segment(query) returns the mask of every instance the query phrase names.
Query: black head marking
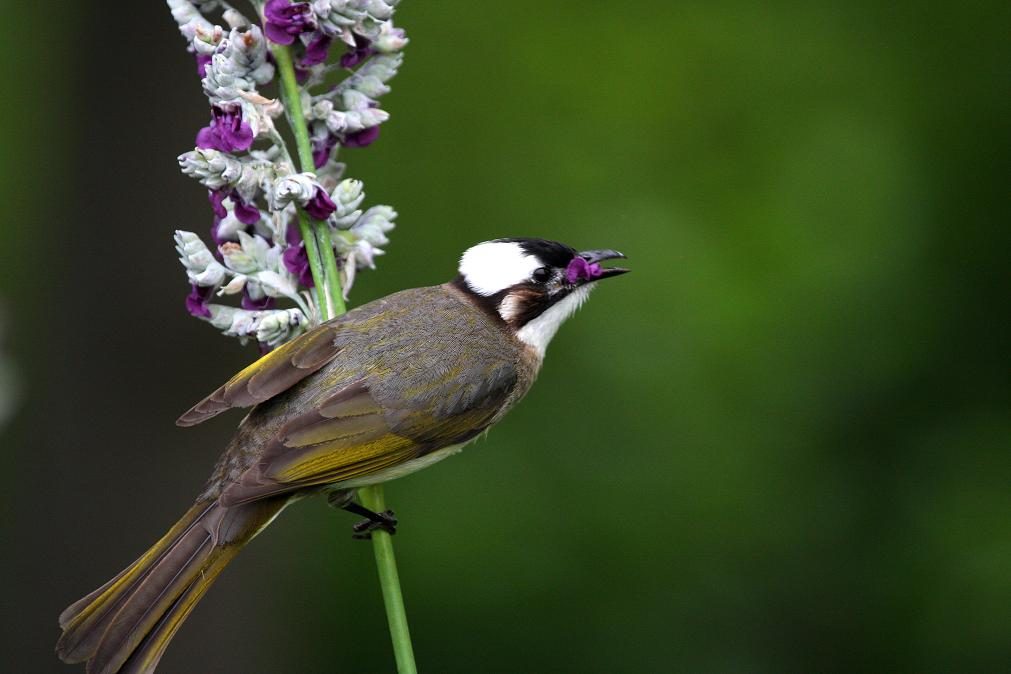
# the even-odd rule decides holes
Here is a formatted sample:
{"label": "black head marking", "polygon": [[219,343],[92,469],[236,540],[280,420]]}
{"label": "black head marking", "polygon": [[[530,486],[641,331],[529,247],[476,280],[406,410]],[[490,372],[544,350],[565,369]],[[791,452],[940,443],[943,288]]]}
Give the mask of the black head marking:
{"label": "black head marking", "polygon": [[576,250],[562,243],[539,238],[531,238],[518,237],[498,239],[495,241],[517,243],[528,254],[536,257],[547,265],[564,269],[569,262],[578,254]]}

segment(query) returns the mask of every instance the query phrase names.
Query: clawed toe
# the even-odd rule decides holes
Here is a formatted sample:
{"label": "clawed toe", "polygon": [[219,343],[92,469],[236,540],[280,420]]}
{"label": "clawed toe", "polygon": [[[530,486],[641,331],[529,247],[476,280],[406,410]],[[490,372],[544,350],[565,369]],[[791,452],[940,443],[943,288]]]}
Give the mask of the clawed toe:
{"label": "clawed toe", "polygon": [[371,539],[373,531],[380,529],[392,535],[396,533],[396,527],[398,522],[392,510],[387,510],[380,513],[374,513],[375,519],[370,517],[356,522],[353,526],[354,533],[352,538],[360,540],[364,540]]}

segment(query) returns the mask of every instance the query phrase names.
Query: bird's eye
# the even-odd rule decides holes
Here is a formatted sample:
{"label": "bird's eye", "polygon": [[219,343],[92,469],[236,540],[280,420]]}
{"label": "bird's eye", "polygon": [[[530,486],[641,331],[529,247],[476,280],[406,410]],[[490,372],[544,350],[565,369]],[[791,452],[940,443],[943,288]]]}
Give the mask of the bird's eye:
{"label": "bird's eye", "polygon": [[542,283],[546,282],[551,276],[551,270],[547,267],[542,267],[537,269],[532,273],[532,277],[535,282]]}

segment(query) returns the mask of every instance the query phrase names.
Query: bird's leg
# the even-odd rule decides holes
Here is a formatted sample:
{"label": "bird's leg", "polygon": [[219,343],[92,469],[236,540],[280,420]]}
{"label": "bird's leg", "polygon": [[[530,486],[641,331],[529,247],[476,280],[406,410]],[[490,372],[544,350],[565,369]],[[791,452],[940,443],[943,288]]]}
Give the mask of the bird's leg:
{"label": "bird's leg", "polygon": [[356,539],[370,539],[372,530],[381,529],[392,535],[396,533],[397,520],[392,510],[388,510],[378,513],[372,511],[355,501],[355,492],[351,490],[331,492],[328,496],[328,503],[334,507],[366,518],[357,522],[353,526],[354,533],[352,537]]}

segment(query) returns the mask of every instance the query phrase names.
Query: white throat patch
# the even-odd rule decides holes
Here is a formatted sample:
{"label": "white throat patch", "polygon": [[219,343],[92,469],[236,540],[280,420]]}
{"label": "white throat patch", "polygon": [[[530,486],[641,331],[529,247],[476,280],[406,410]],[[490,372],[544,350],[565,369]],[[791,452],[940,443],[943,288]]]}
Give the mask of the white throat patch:
{"label": "white throat patch", "polygon": [[472,291],[483,296],[489,296],[522,282],[529,280],[533,271],[543,265],[537,257],[527,254],[519,244],[514,242],[485,242],[472,247],[463,254],[459,267],[459,272]]}
{"label": "white throat patch", "polygon": [[579,287],[563,299],[552,306],[536,318],[525,324],[516,334],[517,338],[529,345],[543,358],[549,343],[562,323],[576,311],[588,297],[594,286],[592,284]]}

